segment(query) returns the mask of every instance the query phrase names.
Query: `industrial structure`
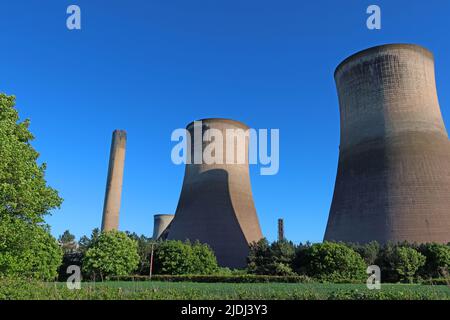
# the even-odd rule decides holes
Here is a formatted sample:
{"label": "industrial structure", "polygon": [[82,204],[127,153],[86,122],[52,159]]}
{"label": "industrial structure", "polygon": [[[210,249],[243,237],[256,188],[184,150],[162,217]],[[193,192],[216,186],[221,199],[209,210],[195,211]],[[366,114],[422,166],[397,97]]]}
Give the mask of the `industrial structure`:
{"label": "industrial structure", "polygon": [[391,44],[370,48],[350,56],[336,68],[335,78],[339,99],[341,132],[338,168],[333,198],[324,240],[365,243],[375,240],[381,243],[405,241],[450,243],[450,144],[441,114],[436,89],[433,54],[429,51],[417,45],[401,44]]}
{"label": "industrial structure", "polygon": [[105,195],[101,230],[104,231],[117,230],[119,223],[119,215],[121,203],[121,198],[123,177],[125,156],[126,142],[127,137],[125,131],[121,130],[115,130],[113,133],[110,154],[109,165]]}
{"label": "industrial structure", "polygon": [[167,228],[171,222],[173,220],[174,216],[173,214],[155,214],[154,217],[153,239],[154,240],[158,240]]}
{"label": "industrial structure", "polygon": [[284,222],[282,218],[279,218],[278,221],[278,241],[282,241],[285,240],[284,231]]}
{"label": "industrial structure", "polygon": [[[247,126],[237,121],[225,119],[212,118],[193,122],[186,127],[190,135],[188,157],[191,161],[186,164],[184,179],[180,197],[174,218],[170,225],[166,237],[167,239],[199,241],[208,244],[214,251],[220,265],[234,268],[245,266],[250,244],[261,239],[262,235],[253,200],[249,174],[248,151],[249,138]],[[210,163],[202,157],[204,151],[211,147],[214,142],[215,147],[212,153],[223,158],[223,163]],[[242,162],[237,160],[233,163],[226,163],[225,159],[232,156],[245,155]],[[200,141],[200,162],[194,161],[199,159],[195,146],[199,146],[198,139],[198,130],[201,130]],[[228,129],[246,134],[240,137],[227,135]],[[219,132],[223,138],[222,144],[217,141]],[[227,145],[234,145],[232,149],[227,149]]]}

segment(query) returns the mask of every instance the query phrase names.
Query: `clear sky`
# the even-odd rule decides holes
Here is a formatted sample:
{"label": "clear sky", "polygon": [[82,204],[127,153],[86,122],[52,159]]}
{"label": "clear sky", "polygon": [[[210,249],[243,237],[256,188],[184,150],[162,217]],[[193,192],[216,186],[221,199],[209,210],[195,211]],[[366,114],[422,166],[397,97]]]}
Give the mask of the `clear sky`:
{"label": "clear sky", "polygon": [[[373,45],[397,42],[415,43],[427,47],[435,54],[438,92],[442,111],[448,127],[450,119],[450,2],[442,0],[412,1],[397,0],[381,1],[343,0],[337,1],[187,0],[70,0],[0,0],[0,92],[16,95],[21,118],[31,118],[31,129],[37,138],[33,144],[41,154],[40,160],[48,163],[47,180],[65,198],[62,207],[46,219],[56,237],[67,228],[78,237],[100,227],[112,130],[126,129],[128,136],[120,228],[151,236],[153,225],[153,214],[175,212],[185,168],[171,163],[170,152],[175,143],[170,140],[172,131],[200,118],[223,117],[239,120],[254,128],[280,129],[280,172],[273,176],[260,176],[258,166],[251,166],[251,177],[255,203],[264,235],[273,241],[276,237],[277,218],[284,217],[286,237],[294,241],[321,241],[324,233],[336,175],[339,139],[339,113],[333,74],[336,65],[350,54]],[[82,29],[70,31],[66,27],[66,9],[71,3],[81,7]],[[366,8],[371,4],[380,5],[382,12],[382,30],[368,30]]]}

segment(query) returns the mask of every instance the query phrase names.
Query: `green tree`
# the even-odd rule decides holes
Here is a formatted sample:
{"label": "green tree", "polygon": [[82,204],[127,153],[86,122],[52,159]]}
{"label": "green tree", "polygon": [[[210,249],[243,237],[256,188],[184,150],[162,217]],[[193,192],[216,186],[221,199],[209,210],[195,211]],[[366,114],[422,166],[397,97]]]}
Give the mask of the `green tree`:
{"label": "green tree", "polygon": [[43,225],[35,225],[19,219],[10,217],[3,217],[0,221],[0,275],[2,275],[32,278],[43,280],[53,280],[57,275],[57,271],[62,261],[63,252],[55,238],[51,236],[47,226]]}
{"label": "green tree", "polygon": [[425,256],[421,254],[413,248],[402,246],[396,246],[393,253],[392,258],[392,265],[394,270],[399,274],[400,280],[408,282],[413,282],[414,277],[419,269],[424,265],[426,260]]}
{"label": "green tree", "polygon": [[449,245],[433,243],[419,245],[418,251],[426,257],[426,261],[425,265],[421,268],[420,272],[422,276],[427,278],[444,277],[449,277],[450,273],[450,247]]}
{"label": "green tree", "polygon": [[126,231],[127,235],[132,239],[136,241],[138,245],[139,265],[137,270],[138,274],[143,275],[149,275],[150,267],[150,260],[152,245],[155,246],[155,241],[151,238],[144,235],[140,235],[140,236],[133,232],[133,233]]}
{"label": "green tree", "polygon": [[180,275],[181,274],[210,274],[215,273],[218,269],[217,261],[213,252],[209,246],[196,242],[192,244],[188,241],[184,242],[173,240],[158,242],[154,256],[155,273],[160,274]]}
{"label": "green tree", "polygon": [[197,241],[192,245],[192,253],[193,257],[192,262],[192,273],[197,274],[212,274],[216,273],[219,269],[216,257],[209,245],[201,243]]}
{"label": "green tree", "polygon": [[45,174],[46,164],[38,164],[39,153],[30,145],[34,138],[29,129],[29,120],[20,122],[18,113],[15,107],[15,98],[0,93],[0,229],[0,274],[11,274],[25,276],[31,276],[41,279],[52,279],[55,275],[57,266],[61,261],[61,252],[54,238],[50,235],[48,226],[44,225],[44,218],[51,210],[60,206],[62,200],[58,195],[57,191],[46,185]]}
{"label": "green tree", "polygon": [[95,276],[99,274],[102,280],[107,276],[123,276],[128,275],[137,268],[139,261],[139,256],[137,250],[137,242],[131,239],[123,232],[114,230],[106,232],[102,232],[86,252],[83,261],[83,270]]}
{"label": "green tree", "polygon": [[331,242],[323,242],[325,243],[315,244],[297,253],[302,254],[302,258],[297,260],[301,261],[298,272],[303,273],[309,276],[320,280],[333,281],[362,280],[366,278],[366,264],[359,254],[344,244]]}
{"label": "green tree", "polygon": [[60,244],[65,254],[75,252],[77,248],[77,244],[75,240],[75,236],[68,231],[70,230],[65,230],[63,234],[59,236],[58,241]]}
{"label": "green tree", "polygon": [[247,268],[250,273],[270,275],[294,275],[292,268],[296,248],[293,243],[285,240],[277,241],[270,244],[268,243],[267,239],[264,238],[257,242],[252,244],[251,243],[249,255],[247,261],[248,261]]}
{"label": "green tree", "polygon": [[95,228],[92,232],[90,237],[86,236],[87,235],[82,236],[78,242],[79,247],[79,251],[84,254],[91,246],[93,246],[98,239],[100,234],[100,232],[99,228]]}
{"label": "green tree", "polygon": [[34,138],[29,129],[29,119],[19,123],[18,111],[15,108],[15,97],[0,94],[0,201],[0,218],[7,216],[21,219],[28,222],[35,223],[40,223],[44,221],[44,215],[49,214],[51,210],[60,206],[62,200],[58,195],[57,191],[46,185],[45,175],[46,163],[40,165],[36,162],[40,154],[31,146],[31,142]]}

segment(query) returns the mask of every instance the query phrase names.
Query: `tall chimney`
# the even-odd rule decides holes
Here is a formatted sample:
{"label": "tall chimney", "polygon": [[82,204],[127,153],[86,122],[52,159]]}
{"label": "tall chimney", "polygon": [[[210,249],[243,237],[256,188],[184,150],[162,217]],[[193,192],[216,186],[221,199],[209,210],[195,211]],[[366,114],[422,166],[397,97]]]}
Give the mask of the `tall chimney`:
{"label": "tall chimney", "polygon": [[122,130],[115,130],[113,133],[110,154],[109,165],[105,196],[103,212],[102,227],[102,231],[118,230],[122,188],[126,143],[126,132]]}
{"label": "tall chimney", "polygon": [[278,241],[281,241],[285,239],[284,234],[284,226],[283,219],[281,218],[279,219],[278,220]]}

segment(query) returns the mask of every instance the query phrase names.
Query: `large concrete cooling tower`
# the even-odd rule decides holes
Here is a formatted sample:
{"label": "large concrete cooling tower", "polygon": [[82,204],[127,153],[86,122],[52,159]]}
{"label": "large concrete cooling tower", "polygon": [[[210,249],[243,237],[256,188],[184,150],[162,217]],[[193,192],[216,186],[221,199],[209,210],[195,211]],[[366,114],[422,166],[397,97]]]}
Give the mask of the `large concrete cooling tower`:
{"label": "large concrete cooling tower", "polygon": [[102,231],[108,231],[113,229],[117,230],[119,222],[119,214],[121,202],[122,184],[125,158],[126,138],[126,132],[121,130],[115,130],[113,134],[110,153],[109,165],[103,212],[102,225]]}
{"label": "large concrete cooling tower", "polygon": [[[246,259],[249,249],[249,243],[260,240],[262,236],[253,200],[249,176],[248,149],[249,138],[241,135],[242,139],[227,135],[227,129],[238,130],[241,134],[248,131],[248,127],[242,123],[236,121],[224,119],[204,119],[198,127],[199,122],[188,124],[187,129],[191,136],[191,161],[195,162],[194,135],[195,127],[203,131],[203,139],[219,142],[211,136],[220,132],[223,137],[223,144],[216,143],[216,149],[210,153],[223,158],[223,164],[211,163],[201,159],[199,163],[186,165],[183,185],[175,216],[166,239],[191,240],[209,244],[215,252],[220,265],[230,267],[242,267],[246,265]],[[200,142],[201,151],[211,148],[210,141]],[[225,163],[228,156],[237,160],[231,164]],[[239,163],[236,155],[244,156]],[[236,141],[233,148],[226,148]],[[231,157],[232,151],[236,157]]]}
{"label": "large concrete cooling tower", "polygon": [[153,240],[158,240],[163,233],[167,228],[171,222],[173,220],[174,216],[173,214],[155,214],[154,217]]}
{"label": "large concrete cooling tower", "polygon": [[450,144],[442,118],[437,96],[434,71],[434,59],[431,52],[417,45],[392,44],[366,49],[344,60],[335,70],[335,78],[339,99],[341,132],[339,161],[335,189],[324,240],[332,240],[363,243],[375,240],[384,243],[388,241],[429,242],[450,242]]}

